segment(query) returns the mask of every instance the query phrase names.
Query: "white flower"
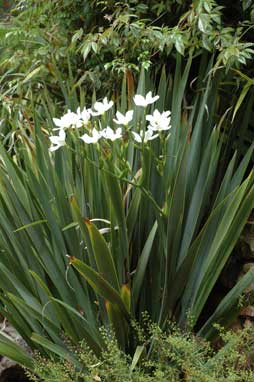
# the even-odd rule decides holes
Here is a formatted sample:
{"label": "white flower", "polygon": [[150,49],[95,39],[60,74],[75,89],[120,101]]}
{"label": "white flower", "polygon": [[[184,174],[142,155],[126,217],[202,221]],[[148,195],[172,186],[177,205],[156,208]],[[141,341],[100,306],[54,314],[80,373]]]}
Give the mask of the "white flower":
{"label": "white flower", "polygon": [[89,113],[94,116],[98,116],[103,114],[111,108],[112,108],[113,104],[113,101],[108,101],[107,97],[105,97],[102,102],[95,102],[93,106],[94,110],[94,111],[91,109],[89,109]]}
{"label": "white flower", "polygon": [[135,141],[139,143],[141,143],[143,139],[145,143],[146,142],[154,139],[158,137],[158,134],[153,135],[153,131],[151,130],[146,130],[144,136],[144,140],[143,137],[143,131],[140,131],[140,134],[137,133],[133,131],[132,133]]}
{"label": "white flower", "polygon": [[57,118],[53,118],[53,121],[56,126],[58,126],[58,128],[54,128],[53,130],[60,130],[64,128],[68,128],[74,125],[75,127],[79,120],[79,119],[78,115],[73,112],[72,113],[69,109],[68,112],[59,119]]}
{"label": "white flower", "polygon": [[80,107],[78,107],[77,112],[78,120],[79,120],[77,124],[76,125],[77,128],[81,127],[88,124],[89,121],[91,116],[88,110],[85,108],[81,111]]}
{"label": "white flower", "polygon": [[159,99],[159,95],[152,97],[152,93],[150,90],[146,95],[144,98],[142,95],[135,95],[133,99],[135,104],[138,106],[146,107],[150,104],[151,104],[155,102]]}
{"label": "white flower", "polygon": [[66,138],[66,134],[64,130],[62,129],[61,129],[58,136],[53,136],[49,137],[50,140],[52,144],[50,148],[48,149],[52,152],[55,151],[61,147],[62,146],[66,145],[65,138]]}
{"label": "white flower", "polygon": [[101,131],[101,136],[112,141],[114,141],[122,137],[122,130],[121,128],[117,128],[115,132],[114,131],[111,127],[107,126],[106,128]]}
{"label": "white flower", "polygon": [[92,132],[92,136],[91,136],[87,134],[85,134],[79,138],[82,139],[85,143],[89,144],[93,143],[97,143],[101,137],[101,133],[94,128],[93,128]]}
{"label": "white flower", "polygon": [[148,125],[148,129],[155,131],[159,131],[168,130],[171,128],[170,123],[170,111],[163,112],[161,113],[156,109],[155,111],[154,109],[153,115],[147,115],[145,119],[151,123]]}
{"label": "white flower", "polygon": [[116,118],[118,119],[113,119],[113,120],[116,124],[127,125],[133,118],[133,110],[130,110],[124,115],[118,111],[116,113]]}

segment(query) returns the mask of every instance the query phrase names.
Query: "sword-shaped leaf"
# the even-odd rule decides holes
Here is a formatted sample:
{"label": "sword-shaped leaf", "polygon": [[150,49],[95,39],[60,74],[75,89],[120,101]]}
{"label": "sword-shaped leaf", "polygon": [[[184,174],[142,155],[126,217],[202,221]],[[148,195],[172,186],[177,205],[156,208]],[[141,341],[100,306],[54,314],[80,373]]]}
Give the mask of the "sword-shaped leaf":
{"label": "sword-shaped leaf", "polygon": [[118,305],[120,309],[127,319],[129,319],[129,314],[127,311],[124,303],[119,292],[111,286],[111,284],[107,281],[97,272],[92,268],[83,262],[74,257],[70,257],[70,262],[73,266],[86,280],[91,286],[95,292],[106,300],[110,301],[113,305],[114,304]]}

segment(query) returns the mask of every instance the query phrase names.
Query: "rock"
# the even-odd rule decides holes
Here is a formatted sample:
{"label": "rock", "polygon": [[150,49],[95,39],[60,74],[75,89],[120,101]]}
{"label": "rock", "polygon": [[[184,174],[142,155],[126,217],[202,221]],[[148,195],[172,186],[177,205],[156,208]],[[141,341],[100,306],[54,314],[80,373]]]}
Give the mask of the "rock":
{"label": "rock", "polygon": [[251,327],[253,328],[254,324],[254,322],[252,320],[248,319],[246,319],[244,323],[244,328]]}
{"label": "rock", "polygon": [[248,306],[243,308],[240,313],[239,316],[250,317],[250,318],[254,318],[254,306],[250,305]]}
{"label": "rock", "polygon": [[28,382],[30,381],[28,377],[25,374],[24,370],[21,366],[17,365],[14,365],[8,368],[3,371],[2,372],[0,376],[0,382]]}
{"label": "rock", "polygon": [[[17,381],[15,382],[24,381],[28,381],[28,379],[25,375],[23,369],[13,361],[9,359],[6,357],[1,357],[0,355],[0,382],[5,381]],[[28,346],[22,338],[6,319],[5,319],[1,322],[0,327],[0,332],[4,333],[6,335],[12,340],[19,345],[25,350],[29,353],[31,354],[31,351]],[[2,375],[3,376],[7,376],[12,374],[17,376],[18,374],[21,378],[22,372],[23,374],[23,379],[2,379]],[[3,378],[7,378],[8,377],[3,377]],[[6,371],[9,370],[9,372]]]}
{"label": "rock", "polygon": [[15,362],[11,360],[6,357],[2,357],[0,363],[0,377],[4,371],[5,370],[10,368],[16,365],[16,363]]}

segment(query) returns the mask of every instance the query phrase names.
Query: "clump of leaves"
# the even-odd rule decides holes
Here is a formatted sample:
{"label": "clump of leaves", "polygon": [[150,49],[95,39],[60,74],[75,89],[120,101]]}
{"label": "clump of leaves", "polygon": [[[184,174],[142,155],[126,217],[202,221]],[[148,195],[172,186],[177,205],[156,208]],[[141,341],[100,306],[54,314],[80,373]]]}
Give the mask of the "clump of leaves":
{"label": "clump of leaves", "polygon": [[[119,345],[127,353],[134,354],[137,346],[129,325],[130,318],[139,321],[142,312],[147,310],[154,321],[163,328],[169,318],[185,328],[188,311],[193,317],[193,325],[197,324],[211,292],[252,210],[254,198],[253,172],[245,176],[253,151],[253,145],[237,167],[235,154],[222,176],[216,176],[222,149],[220,130],[214,128],[216,117],[214,111],[217,92],[209,80],[204,92],[198,94],[192,102],[190,115],[181,108],[191,61],[184,70],[184,77],[180,75],[181,62],[179,56],[179,69],[173,78],[173,90],[166,73],[162,73],[157,92],[147,92],[145,73],[142,73],[136,95],[129,107],[125,84],[120,103],[106,100],[91,104],[90,119],[81,126],[79,114],[83,108],[52,120],[59,126],[66,123],[66,116],[73,118],[69,127],[65,125],[58,135],[50,136],[53,147],[48,151],[49,141],[46,135],[47,122],[35,112],[34,125],[27,125],[27,134],[16,150],[16,155],[11,156],[1,144],[0,183],[0,244],[1,248],[0,281],[2,307],[1,312],[13,325],[32,349],[44,349],[46,354],[54,353],[74,358],[59,336],[60,329],[77,345],[84,337],[96,354],[105,348],[99,330],[99,326],[113,325]],[[213,337],[213,322],[225,325],[237,312],[238,299],[253,280],[251,268],[246,274],[224,298],[204,323],[195,328],[206,338]],[[166,133],[165,119],[156,139],[142,142],[141,133],[149,130],[147,124],[155,114],[160,115],[159,110],[168,117],[172,112],[170,135]],[[0,335],[0,352],[21,363],[30,365],[30,359]],[[130,131],[123,125],[119,139],[114,139],[119,126],[114,117],[120,113],[131,114]],[[137,103],[137,99],[149,100],[145,112]],[[98,114],[98,109],[107,107],[105,111]],[[107,124],[115,128],[115,132]],[[21,126],[25,130],[24,122]]]}
{"label": "clump of leaves", "polygon": [[[123,381],[138,382],[161,382],[166,380],[170,382],[180,381],[201,382],[250,382],[254,377],[251,348],[254,343],[253,329],[247,328],[239,332],[226,332],[218,327],[220,333],[222,344],[221,348],[215,352],[210,343],[187,332],[182,332],[174,325],[170,324],[167,332],[162,332],[157,325],[149,323],[146,335],[138,335],[141,342],[132,358],[120,350],[114,337],[110,331],[103,330],[106,347],[100,356],[94,354],[84,342],[74,349],[80,364],[75,366],[70,360],[61,358],[57,359],[45,359],[38,352],[35,356],[33,373],[29,372],[29,377],[34,381],[81,381],[92,382],[96,381],[115,382]],[[138,324],[133,324],[136,329]]]}

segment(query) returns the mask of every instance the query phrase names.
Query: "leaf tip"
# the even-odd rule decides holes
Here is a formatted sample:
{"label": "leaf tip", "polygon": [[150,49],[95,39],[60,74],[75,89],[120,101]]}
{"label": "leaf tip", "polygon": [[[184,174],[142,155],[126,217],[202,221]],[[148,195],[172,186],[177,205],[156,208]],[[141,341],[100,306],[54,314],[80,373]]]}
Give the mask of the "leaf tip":
{"label": "leaf tip", "polygon": [[105,302],[106,311],[109,312],[110,308],[110,303],[107,299]]}

